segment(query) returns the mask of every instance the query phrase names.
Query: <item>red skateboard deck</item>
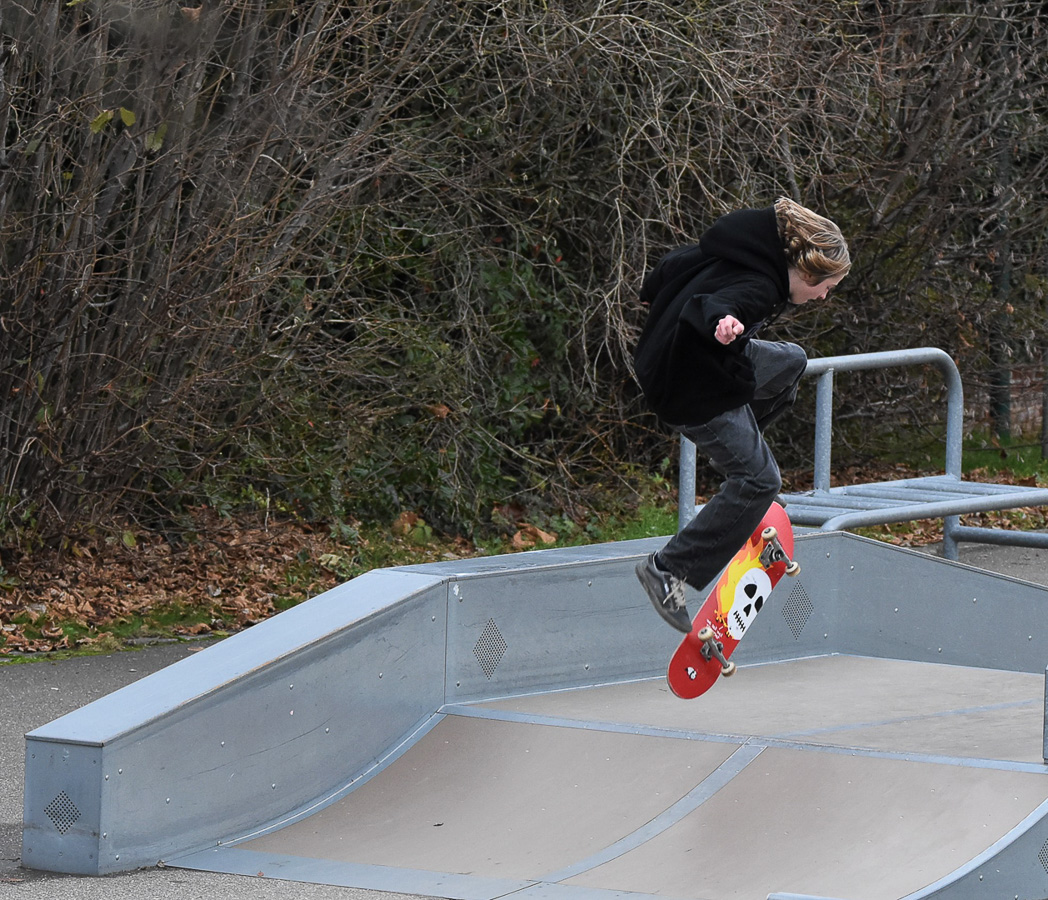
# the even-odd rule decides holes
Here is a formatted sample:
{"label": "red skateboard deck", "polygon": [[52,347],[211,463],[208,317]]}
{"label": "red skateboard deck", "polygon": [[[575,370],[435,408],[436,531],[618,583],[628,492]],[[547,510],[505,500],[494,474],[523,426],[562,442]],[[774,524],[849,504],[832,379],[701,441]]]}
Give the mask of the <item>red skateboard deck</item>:
{"label": "red skateboard deck", "polygon": [[709,689],[719,677],[733,675],[736,665],[728,660],[783,574],[796,575],[800,566],[793,561],[793,532],[785,510],[774,502],[758,527],[728,565],[694,618],[691,631],[686,635],[669,663],[667,679],[673,694],[685,699],[698,697]]}

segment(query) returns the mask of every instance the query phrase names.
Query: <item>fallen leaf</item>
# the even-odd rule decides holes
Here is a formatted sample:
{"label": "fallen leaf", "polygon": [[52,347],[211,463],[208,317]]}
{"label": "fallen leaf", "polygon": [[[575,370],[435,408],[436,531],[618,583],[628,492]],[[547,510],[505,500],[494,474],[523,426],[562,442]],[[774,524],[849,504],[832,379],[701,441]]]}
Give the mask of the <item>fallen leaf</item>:
{"label": "fallen leaf", "polygon": [[558,535],[546,532],[531,524],[523,523],[513,537],[511,542],[513,547],[517,549],[525,549],[540,544],[548,544],[555,543]]}
{"label": "fallen leaf", "polygon": [[392,526],[394,533],[401,535],[407,535],[414,529],[421,519],[417,513],[409,511],[404,511],[397,517]]}

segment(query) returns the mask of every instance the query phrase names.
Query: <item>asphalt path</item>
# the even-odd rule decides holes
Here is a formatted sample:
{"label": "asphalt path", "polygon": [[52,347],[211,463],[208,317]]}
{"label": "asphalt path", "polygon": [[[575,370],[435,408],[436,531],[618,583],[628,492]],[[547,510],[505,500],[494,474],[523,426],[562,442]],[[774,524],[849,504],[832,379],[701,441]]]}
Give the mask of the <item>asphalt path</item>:
{"label": "asphalt path", "polygon": [[[311,900],[388,900],[399,895],[341,887],[281,882],[257,878],[160,868],[102,877],[65,876],[24,869],[20,864],[24,767],[24,734],[202,649],[203,643],[170,643],[130,651],[59,661],[41,661],[18,665],[0,665],[0,896],[21,900],[184,900],[221,897],[225,900],[283,900],[289,896]],[[962,544],[961,562],[1048,586],[1048,550]]]}

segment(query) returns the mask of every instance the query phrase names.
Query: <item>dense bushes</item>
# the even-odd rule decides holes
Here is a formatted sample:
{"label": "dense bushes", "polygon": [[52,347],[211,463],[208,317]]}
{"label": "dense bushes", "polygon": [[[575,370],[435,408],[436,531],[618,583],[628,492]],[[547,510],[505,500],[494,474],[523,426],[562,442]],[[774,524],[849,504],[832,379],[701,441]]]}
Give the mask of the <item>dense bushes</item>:
{"label": "dense bushes", "polygon": [[[267,503],[319,517],[388,516],[409,507],[446,530],[470,529],[509,497],[543,495],[563,504],[629,463],[650,466],[673,447],[638,403],[628,357],[643,316],[635,293],[646,265],[730,207],[791,195],[835,217],[851,236],[857,264],[834,305],[786,324],[783,332],[824,354],[935,343],[958,355],[970,384],[1043,349],[1045,51],[1038,3],[745,2],[729,4],[467,2],[279,0],[204,0],[197,10],[159,1],[27,0],[0,8],[0,503],[6,540],[51,539],[124,515],[149,523],[169,520],[185,504]],[[922,396],[893,373],[848,395],[843,420],[890,416],[899,395]],[[807,450],[801,425],[779,441],[799,461]]]}

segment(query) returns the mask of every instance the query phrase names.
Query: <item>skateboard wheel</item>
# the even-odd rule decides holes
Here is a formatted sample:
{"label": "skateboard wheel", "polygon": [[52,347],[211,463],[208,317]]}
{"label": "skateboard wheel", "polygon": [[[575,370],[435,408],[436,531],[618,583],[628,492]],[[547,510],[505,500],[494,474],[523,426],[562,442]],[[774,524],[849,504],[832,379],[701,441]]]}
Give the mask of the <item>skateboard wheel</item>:
{"label": "skateboard wheel", "polygon": [[734,674],[737,668],[735,663],[729,660],[722,668],[721,673],[723,677],[729,677]]}
{"label": "skateboard wheel", "polygon": [[798,574],[800,570],[800,565],[797,561],[793,560],[787,564],[785,571],[788,576],[794,576]]}
{"label": "skateboard wheel", "polygon": [[705,643],[711,641],[714,637],[714,632],[708,625],[700,629],[696,636],[701,641]]}
{"label": "skateboard wheel", "polygon": [[761,537],[764,542],[770,542],[777,537],[777,529],[773,526],[767,526],[762,532]]}

